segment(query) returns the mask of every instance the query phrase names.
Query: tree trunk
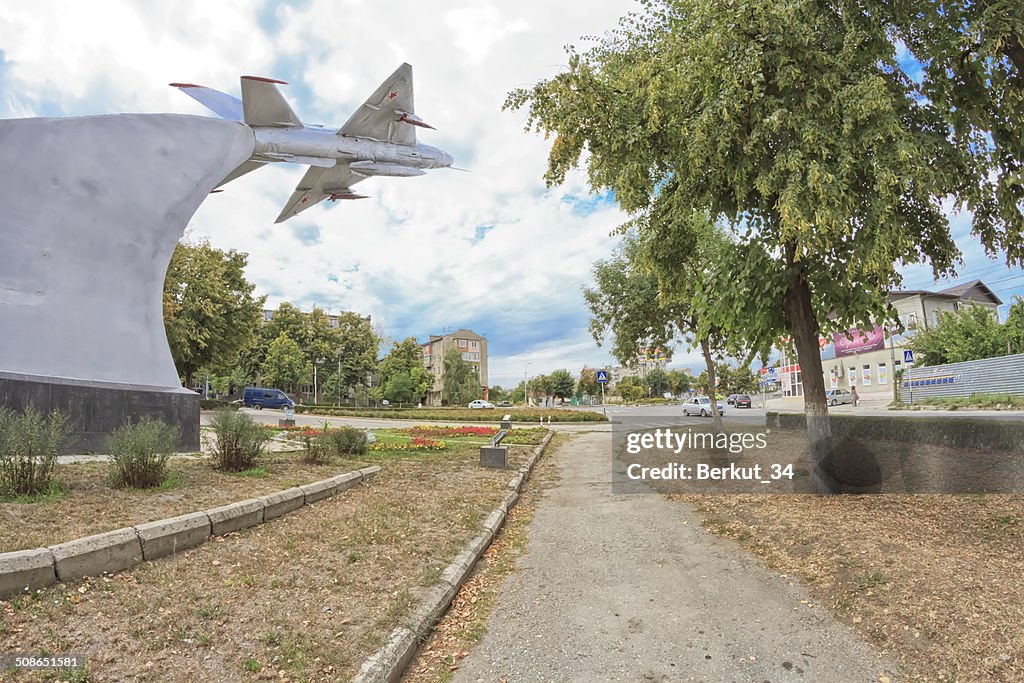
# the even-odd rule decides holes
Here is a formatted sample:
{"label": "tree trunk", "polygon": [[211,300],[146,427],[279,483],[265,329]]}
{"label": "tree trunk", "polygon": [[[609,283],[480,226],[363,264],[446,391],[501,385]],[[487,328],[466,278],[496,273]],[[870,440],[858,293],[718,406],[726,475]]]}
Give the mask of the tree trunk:
{"label": "tree trunk", "polygon": [[1018,37],[1016,33],[1011,33],[1005,37],[1003,45],[1003,53],[1011,60],[1018,72],[1018,76],[1024,77],[1024,42]]}
{"label": "tree trunk", "polygon": [[810,456],[811,481],[814,493],[823,494],[838,492],[838,483],[835,478],[832,454],[832,443],[822,364],[818,342],[819,326],[813,311],[809,286],[803,275],[802,265],[794,260],[796,245],[791,242],[785,245],[786,260],[790,273],[790,278],[783,302],[784,311],[795,343],[803,388]]}
{"label": "tree trunk", "polygon": [[718,434],[723,433],[724,429],[722,419],[717,408],[717,397],[715,368],[713,360],[711,355],[709,342],[705,339],[701,339],[700,344],[705,360],[707,368],[709,384],[709,390],[711,401],[711,411],[715,430]]}
{"label": "tree trunk", "polygon": [[185,388],[192,390],[193,384],[193,368],[185,368]]}

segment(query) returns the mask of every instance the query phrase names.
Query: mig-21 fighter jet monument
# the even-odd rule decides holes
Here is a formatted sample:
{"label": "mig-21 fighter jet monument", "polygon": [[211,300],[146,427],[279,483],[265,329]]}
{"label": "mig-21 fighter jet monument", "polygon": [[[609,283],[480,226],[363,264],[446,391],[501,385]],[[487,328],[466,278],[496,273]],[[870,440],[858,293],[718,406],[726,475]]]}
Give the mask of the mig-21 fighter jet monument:
{"label": "mig-21 fighter jet monument", "polygon": [[181,385],[166,338],[162,313],[163,283],[171,255],[189,220],[211,191],[268,163],[294,163],[310,166],[276,221],[282,222],[323,200],[360,198],[351,187],[370,176],[420,176],[428,169],[451,166],[452,158],[441,150],[416,143],[416,128],[430,127],[414,113],[411,66],[403,64],[365,101],[338,131],[302,124],[276,87],[277,81],[252,77],[241,78],[241,100],[205,87],[188,84],[173,84],[220,115],[221,119],[175,114],[135,114],[0,120],[0,274],[0,405],[18,410],[30,404],[45,412],[58,408],[68,413],[77,430],[69,449],[78,452],[102,450],[105,436],[128,420],[150,414],[182,428],[182,450],[199,449],[199,396]]}

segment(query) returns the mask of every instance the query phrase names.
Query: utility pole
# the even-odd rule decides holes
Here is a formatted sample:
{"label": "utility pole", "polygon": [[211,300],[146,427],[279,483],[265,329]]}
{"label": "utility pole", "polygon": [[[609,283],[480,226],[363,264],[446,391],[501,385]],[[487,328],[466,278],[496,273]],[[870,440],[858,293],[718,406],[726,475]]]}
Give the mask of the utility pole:
{"label": "utility pole", "polygon": [[528,368],[531,363],[527,362],[524,368],[524,405],[527,409],[529,407],[528,396],[528,380],[527,378]]}

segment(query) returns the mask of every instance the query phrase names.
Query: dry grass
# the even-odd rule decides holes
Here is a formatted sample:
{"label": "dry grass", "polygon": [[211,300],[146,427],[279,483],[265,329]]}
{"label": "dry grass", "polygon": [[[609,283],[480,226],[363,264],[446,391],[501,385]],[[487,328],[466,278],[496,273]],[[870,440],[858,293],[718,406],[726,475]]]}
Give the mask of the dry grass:
{"label": "dry grass", "polygon": [[714,533],[732,538],[768,566],[807,585],[816,599],[882,650],[898,658],[909,681],[1024,681],[1024,495],[851,495],[847,496],[748,495],[681,495],[672,497],[695,505],[704,516],[705,526]]}
{"label": "dry grass", "polygon": [[[420,593],[435,580],[465,542],[479,531],[484,516],[499,503],[512,472],[479,468],[474,447],[451,451],[402,457],[385,454],[365,456],[383,466],[382,472],[369,483],[259,527],[232,534],[174,557],[149,563],[114,576],[61,585],[0,605],[0,652],[34,653],[43,651],[84,654],[90,660],[88,681],[236,681],[260,679],[326,681],[347,680],[383,640]],[[517,467],[525,461],[526,449],[510,449],[510,467]],[[17,672],[12,680],[37,680],[37,674]]]}
{"label": "dry grass", "polygon": [[303,464],[296,453],[272,453],[261,458],[259,467],[266,471],[264,476],[245,476],[215,470],[208,460],[175,459],[168,463],[169,477],[161,488],[145,490],[112,488],[107,481],[109,466],[104,463],[63,464],[56,467],[54,477],[68,489],[62,500],[47,502],[0,503],[0,552],[41,547],[115,529],[219,506],[322,479],[366,466],[366,460],[335,459],[331,466],[313,466]]}

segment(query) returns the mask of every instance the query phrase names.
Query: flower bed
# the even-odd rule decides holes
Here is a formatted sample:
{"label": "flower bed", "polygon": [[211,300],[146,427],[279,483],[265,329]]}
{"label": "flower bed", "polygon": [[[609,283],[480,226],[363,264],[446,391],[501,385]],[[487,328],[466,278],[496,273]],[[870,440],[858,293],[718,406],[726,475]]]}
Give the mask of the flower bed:
{"label": "flower bed", "polygon": [[409,435],[414,437],[433,438],[450,438],[464,436],[493,437],[498,431],[496,427],[473,426],[443,426],[419,425],[413,427],[394,430],[396,433]]}
{"label": "flower bed", "polygon": [[407,442],[383,441],[379,441],[369,445],[368,449],[372,451],[441,451],[447,449],[447,444],[443,441],[425,438],[415,438]]}

